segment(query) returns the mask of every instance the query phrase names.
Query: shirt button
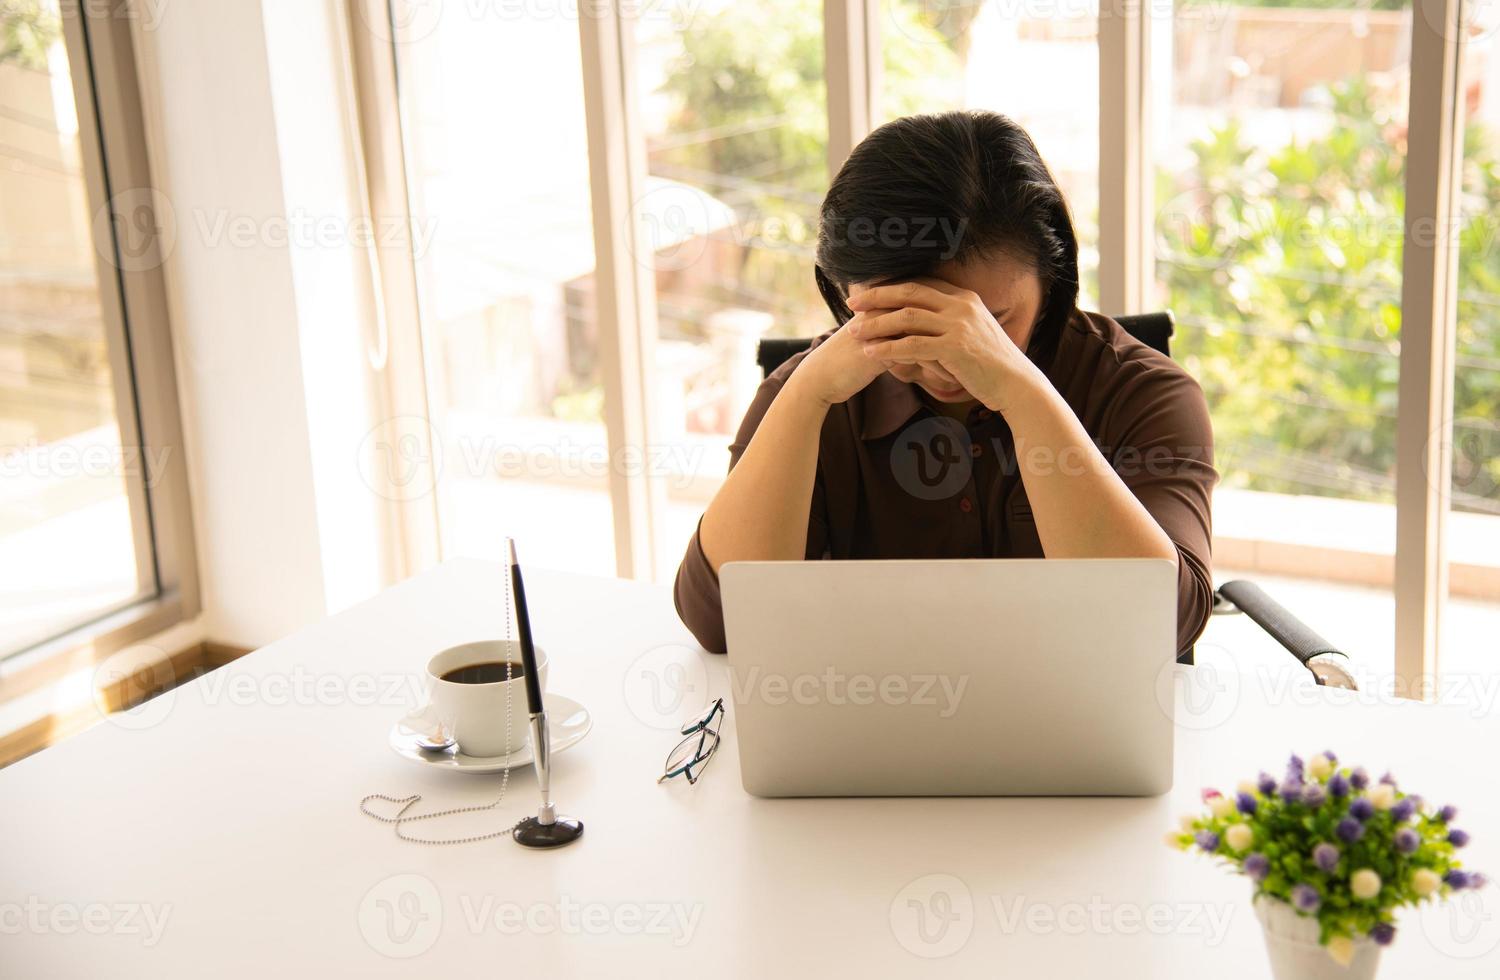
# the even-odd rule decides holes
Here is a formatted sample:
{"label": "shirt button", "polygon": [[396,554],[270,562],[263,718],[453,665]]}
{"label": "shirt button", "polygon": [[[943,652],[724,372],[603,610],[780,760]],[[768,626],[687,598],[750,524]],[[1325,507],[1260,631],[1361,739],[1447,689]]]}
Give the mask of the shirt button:
{"label": "shirt button", "polygon": [[965,513],[971,512],[973,506],[969,498],[965,497],[960,500],[959,506],[961,511]]}
{"label": "shirt button", "polygon": [[978,442],[971,444],[971,456],[978,459],[982,454],[982,447]]}

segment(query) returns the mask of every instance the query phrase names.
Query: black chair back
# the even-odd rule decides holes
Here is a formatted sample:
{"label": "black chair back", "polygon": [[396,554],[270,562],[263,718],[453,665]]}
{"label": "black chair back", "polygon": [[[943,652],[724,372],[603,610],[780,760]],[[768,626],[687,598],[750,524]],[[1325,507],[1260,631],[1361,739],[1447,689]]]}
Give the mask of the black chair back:
{"label": "black chair back", "polygon": [[[1174,333],[1174,317],[1170,310],[1144,314],[1124,315],[1115,318],[1128,334],[1155,350],[1170,357],[1170,341]],[[792,357],[808,349],[812,342],[810,338],[767,338],[760,341],[757,348],[757,361],[765,377],[770,374]]]}

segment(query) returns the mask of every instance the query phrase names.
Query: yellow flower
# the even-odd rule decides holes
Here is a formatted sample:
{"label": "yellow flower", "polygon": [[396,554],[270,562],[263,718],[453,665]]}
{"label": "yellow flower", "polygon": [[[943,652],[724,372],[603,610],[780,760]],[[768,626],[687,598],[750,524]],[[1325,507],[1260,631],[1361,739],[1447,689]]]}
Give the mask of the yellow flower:
{"label": "yellow flower", "polygon": [[1351,891],[1355,898],[1368,901],[1378,896],[1381,888],[1381,880],[1379,876],[1374,870],[1366,868],[1358,870],[1351,876],[1350,883]]}
{"label": "yellow flower", "polygon": [[1219,796],[1211,799],[1209,803],[1210,812],[1217,818],[1224,818],[1236,813],[1236,804],[1234,800],[1224,796]]}
{"label": "yellow flower", "polygon": [[1349,967],[1354,955],[1354,944],[1351,938],[1339,935],[1331,937],[1325,946],[1329,956],[1342,966]]}
{"label": "yellow flower", "polygon": [[1237,823],[1228,827],[1225,832],[1225,840],[1232,849],[1237,852],[1242,852],[1248,849],[1253,843],[1254,837],[1252,829],[1244,823]]}
{"label": "yellow flower", "polygon": [[1419,897],[1427,897],[1436,892],[1441,883],[1441,879],[1433,870],[1422,868],[1415,871],[1412,876],[1412,888]]}
{"label": "yellow flower", "polygon": [[1396,793],[1395,788],[1387,784],[1378,784],[1368,790],[1368,797],[1371,803],[1379,810],[1385,811],[1390,809],[1396,801]]}
{"label": "yellow flower", "polygon": [[1333,772],[1333,761],[1325,754],[1320,753],[1311,757],[1307,764],[1307,773],[1318,780],[1326,780]]}

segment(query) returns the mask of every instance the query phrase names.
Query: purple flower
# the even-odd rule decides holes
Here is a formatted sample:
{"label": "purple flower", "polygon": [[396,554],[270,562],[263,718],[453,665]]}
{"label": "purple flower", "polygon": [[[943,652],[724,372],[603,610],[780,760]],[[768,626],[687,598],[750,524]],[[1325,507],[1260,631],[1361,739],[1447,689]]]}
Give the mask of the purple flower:
{"label": "purple flower", "polygon": [[1350,781],[1341,773],[1335,772],[1330,778],[1327,784],[1327,789],[1334,798],[1342,798],[1348,795],[1350,788]]}
{"label": "purple flower", "polygon": [[1415,852],[1420,845],[1420,835],[1413,829],[1409,827],[1402,827],[1395,832],[1394,843],[1397,851],[1403,854],[1410,854]]}
{"label": "purple flower", "polygon": [[1365,797],[1358,797],[1351,801],[1349,808],[1349,814],[1362,822],[1369,820],[1373,815],[1375,811],[1373,805],[1369,799]]}
{"label": "purple flower", "polygon": [[1364,790],[1368,784],[1369,780],[1367,772],[1363,767],[1357,767],[1350,773],[1350,782],[1355,790]]}
{"label": "purple flower", "polygon": [[1332,873],[1337,866],[1340,856],[1340,850],[1335,846],[1326,842],[1320,842],[1313,850],[1312,855],[1315,863],[1323,872]]}
{"label": "purple flower", "polygon": [[1300,802],[1303,786],[1300,780],[1295,780],[1289,777],[1280,786],[1278,791],[1282,798],[1290,803]]}
{"label": "purple flower", "polygon": [[1379,782],[1382,784],[1389,785],[1395,788],[1397,784],[1395,779],[1391,773],[1387,772],[1380,778]]}
{"label": "purple flower", "polygon": [[1488,883],[1488,878],[1483,872],[1469,872],[1469,883],[1471,888],[1478,889],[1485,887]]}
{"label": "purple flower", "polygon": [[1316,888],[1307,883],[1295,885],[1291,891],[1292,904],[1298,909],[1304,912],[1311,913],[1317,910],[1321,903],[1321,897]]}
{"label": "purple flower", "polygon": [[1319,783],[1310,783],[1305,786],[1302,797],[1303,803],[1312,808],[1321,807],[1327,798],[1326,789]]}
{"label": "purple flower", "polygon": [[1270,867],[1268,858],[1264,854],[1257,852],[1249,855],[1245,858],[1243,866],[1246,873],[1256,881],[1261,881],[1268,875]]}
{"label": "purple flower", "polygon": [[1470,839],[1470,835],[1465,831],[1455,828],[1450,831],[1447,838],[1448,842],[1456,848],[1461,848],[1467,845]]}
{"label": "purple flower", "polygon": [[1237,795],[1237,809],[1242,813],[1248,815],[1253,815],[1256,811],[1258,807],[1257,801],[1248,793],[1242,792]]}
{"label": "purple flower", "polygon": [[1445,823],[1451,823],[1456,816],[1457,812],[1456,806],[1446,805],[1438,812],[1438,819]]}
{"label": "purple flower", "polygon": [[1338,824],[1335,831],[1338,838],[1346,843],[1353,843],[1361,839],[1364,833],[1364,826],[1360,821],[1352,817],[1344,817]]}
{"label": "purple flower", "polygon": [[1276,789],[1276,783],[1273,777],[1263,771],[1259,777],[1257,787],[1262,794],[1268,796],[1274,796]]}
{"label": "purple flower", "polygon": [[1371,938],[1380,946],[1387,946],[1391,944],[1394,939],[1396,931],[1394,926],[1390,923],[1380,922],[1375,925],[1370,931]]}
{"label": "purple flower", "polygon": [[1301,782],[1305,774],[1305,768],[1303,760],[1294,753],[1289,759],[1286,771],[1286,780]]}
{"label": "purple flower", "polygon": [[1323,754],[1328,758],[1329,762],[1336,765],[1338,760],[1336,754],[1331,750],[1325,750]]}
{"label": "purple flower", "polygon": [[1410,819],[1416,810],[1416,806],[1411,797],[1406,797],[1397,801],[1390,810],[1394,822],[1403,823]]}
{"label": "purple flower", "polygon": [[1219,843],[1219,835],[1213,831],[1205,830],[1201,830],[1195,836],[1195,840],[1199,847],[1208,852],[1212,852],[1218,849]]}
{"label": "purple flower", "polygon": [[1442,880],[1455,890],[1461,890],[1470,887],[1472,883],[1470,875],[1461,870],[1456,869],[1448,871]]}

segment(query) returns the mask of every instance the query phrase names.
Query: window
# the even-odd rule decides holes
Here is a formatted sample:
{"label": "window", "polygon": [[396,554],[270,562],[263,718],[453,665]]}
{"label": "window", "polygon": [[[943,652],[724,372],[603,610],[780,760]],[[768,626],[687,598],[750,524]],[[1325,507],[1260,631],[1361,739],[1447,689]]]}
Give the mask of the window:
{"label": "window", "polygon": [[[1030,131],[1068,195],[1081,239],[1082,304],[1121,314],[1170,307],[1180,324],[1173,352],[1204,385],[1215,420],[1224,485],[1215,503],[1218,558],[1225,571],[1323,581],[1287,605],[1330,614],[1330,631],[1373,670],[1413,677],[1434,644],[1412,627],[1442,598],[1416,555],[1440,490],[1413,484],[1422,447],[1396,444],[1396,431],[1426,420],[1452,380],[1455,399],[1451,584],[1461,603],[1500,600],[1492,521],[1500,519],[1492,379],[1500,376],[1494,245],[1497,55],[1494,5],[1467,0],[1472,18],[1462,39],[1441,37],[1432,22],[1449,0],[1242,0],[1232,3],[1011,5],[983,0],[794,0],[772,6],[674,0],[662,3],[549,8],[516,19],[476,4],[393,43],[402,76],[408,197],[413,215],[443,229],[418,261],[428,391],[447,457],[441,513],[445,548],[493,554],[492,532],[521,523],[548,527],[558,565],[607,569],[610,536],[622,571],[668,577],[702,507],[723,477],[726,445],[759,379],[752,353],[760,337],[817,335],[830,324],[812,280],[817,214],[830,160],[880,122],[906,113],[978,107],[1008,113]],[[1407,138],[1440,112],[1433,95],[1460,47],[1466,110],[1457,320],[1402,309],[1405,295],[1432,287],[1449,247],[1412,249],[1403,221],[1441,187],[1431,141]],[[527,459],[556,459],[565,436],[609,453],[647,450],[650,472],[619,479],[473,469],[475,435],[542,447]],[[1405,383],[1435,397],[1402,399],[1403,357],[1439,352],[1457,329],[1457,371],[1434,388],[1424,371],[1405,371]],[[507,153],[494,131],[525,132],[546,131],[548,153]]]}
{"label": "window", "polygon": [[728,468],[725,449],[761,380],[754,354],[763,336],[813,336],[833,326],[813,281],[818,207],[827,184],[827,123],[821,0],[799,0],[767,6],[720,0],[681,0],[644,6],[634,25],[639,113],[647,154],[647,181],[634,215],[654,274],[656,309],[655,418],[668,495],[666,542],[668,565],[691,535],[698,517]]}
{"label": "window", "polygon": [[1334,560],[1383,592],[1349,600],[1384,608],[1384,615],[1336,616],[1338,622],[1369,622],[1370,635],[1344,638],[1365,657],[1392,656],[1388,578],[1395,539],[1394,494],[1403,235],[1404,159],[1411,11],[1389,2],[1370,7],[1350,1],[1318,6],[1177,4],[1173,14],[1171,58],[1157,62],[1155,101],[1165,107],[1154,131],[1157,206],[1155,271],[1160,304],[1175,311],[1179,326],[1174,352],[1203,385],[1213,416],[1223,483],[1215,495],[1216,562],[1224,567],[1267,566],[1261,554],[1276,547],[1308,573],[1327,575]]}
{"label": "window", "polygon": [[[45,0],[0,6],[0,291],[0,657],[19,653],[111,616],[92,636],[101,655],[124,633],[159,627],[197,609],[190,560],[192,546],[170,356],[133,359],[127,335],[156,341],[166,330],[159,278],[161,219],[144,174],[140,129],[134,124],[127,27]],[[111,83],[96,84],[89,55],[108,51]]]}
{"label": "window", "polygon": [[1495,255],[1500,243],[1500,42],[1500,12],[1491,5],[1469,2],[1469,22],[1461,48],[1461,105],[1466,119],[1459,168],[1459,226],[1457,230],[1457,307],[1452,450],[1453,460],[1452,509],[1449,519],[1449,638],[1444,648],[1444,672],[1476,674],[1494,670],[1491,638],[1500,633],[1500,517],[1500,264]]}
{"label": "window", "polygon": [[485,5],[452,6],[443,17],[406,17],[395,22],[422,28],[395,46],[429,406],[439,461],[437,489],[443,555],[499,556],[503,536],[542,524],[548,535],[522,535],[526,561],[548,567],[611,574],[615,567],[595,297],[595,260],[577,22],[545,9],[518,14]]}
{"label": "window", "polygon": [[913,113],[984,108],[1008,115],[1027,130],[1066,194],[1080,240],[1080,305],[1092,310],[1098,298],[1099,98],[1098,18],[1096,7],[1084,2],[1016,6],[994,0],[931,2],[924,0],[882,0],[881,46],[883,69],[879,122]]}

